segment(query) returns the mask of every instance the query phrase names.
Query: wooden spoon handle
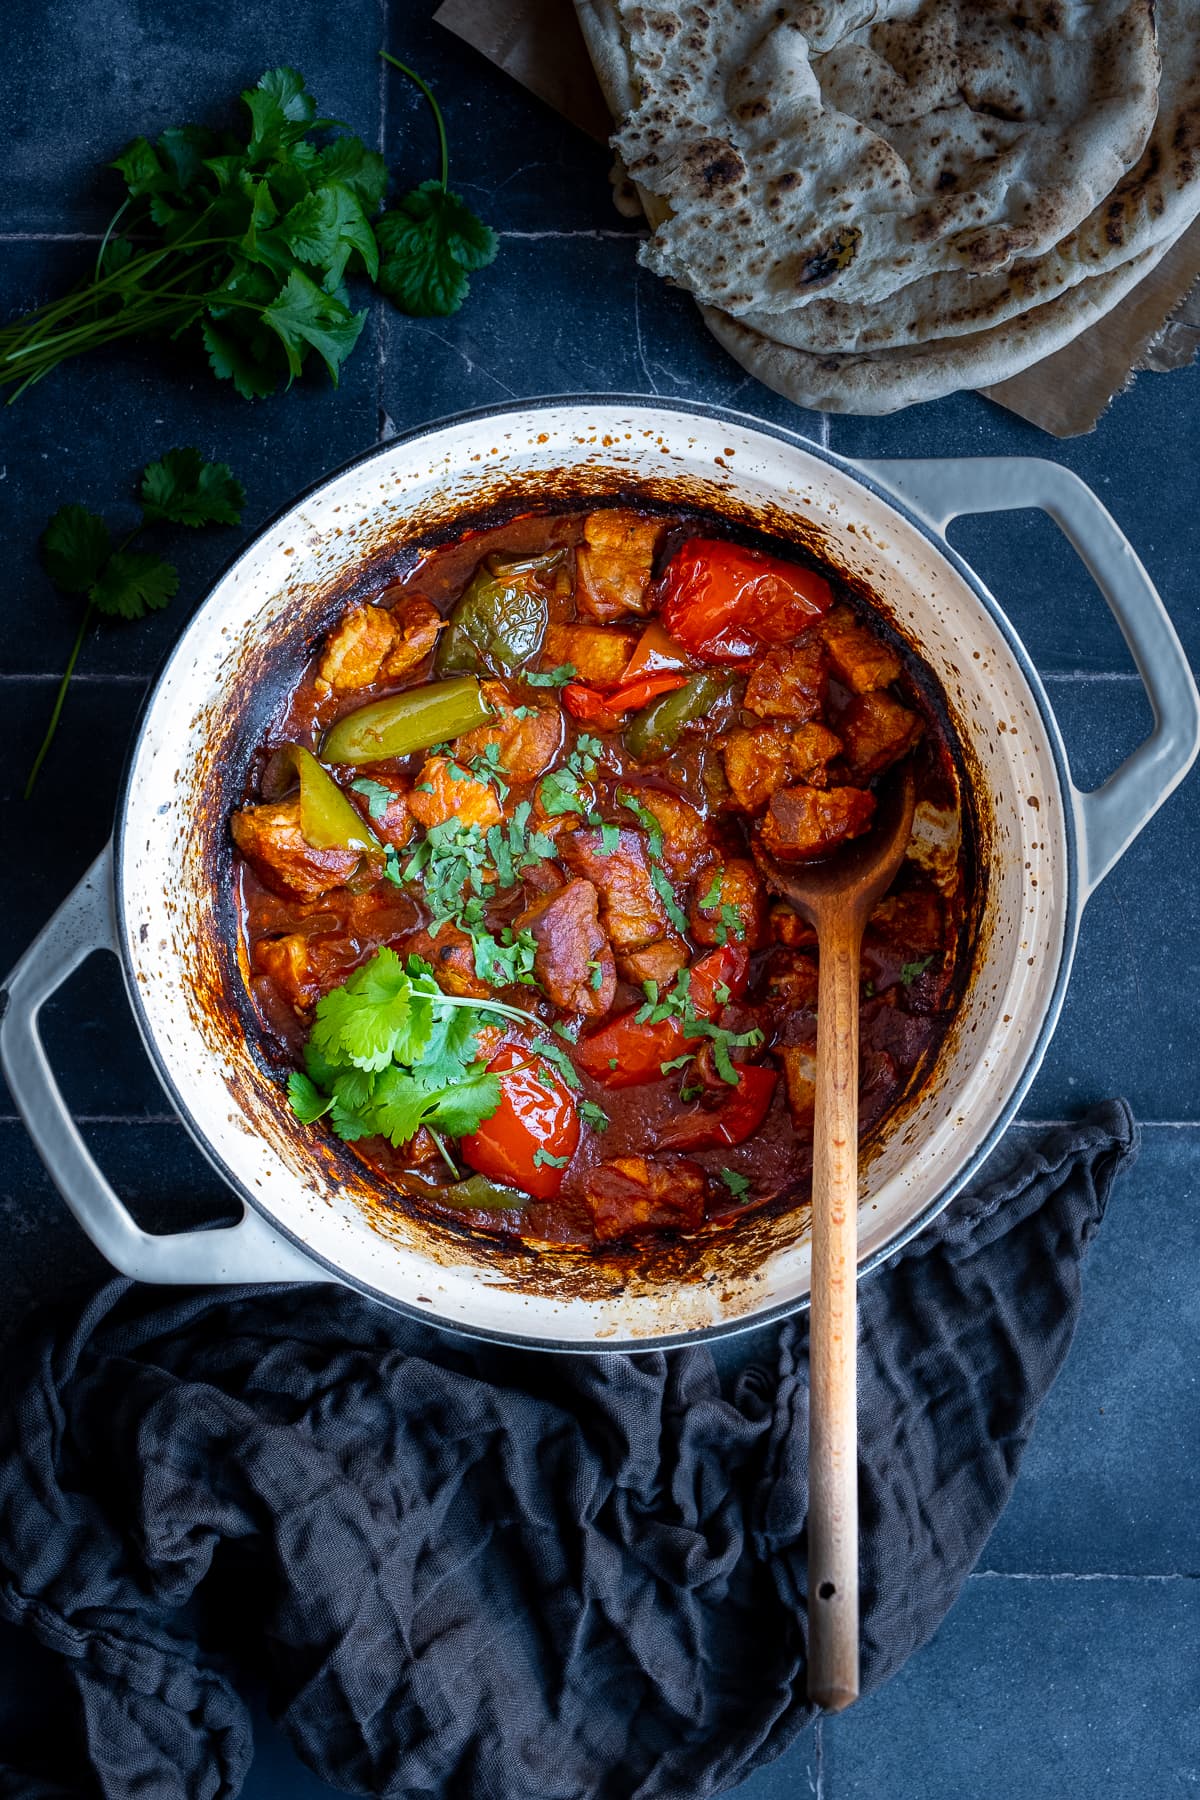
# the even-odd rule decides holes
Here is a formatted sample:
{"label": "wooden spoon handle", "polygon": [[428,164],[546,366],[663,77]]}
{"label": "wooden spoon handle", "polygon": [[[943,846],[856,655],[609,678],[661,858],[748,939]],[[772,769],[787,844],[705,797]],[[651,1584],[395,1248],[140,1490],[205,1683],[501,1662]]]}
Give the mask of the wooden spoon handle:
{"label": "wooden spoon handle", "polygon": [[809,1697],[825,1709],[838,1712],[858,1698],[859,1690],[858,1508],[856,1390],[856,1296],[858,1172],[858,1018],[861,921],[834,913],[819,929],[819,989],[813,1180],[808,1545]]}

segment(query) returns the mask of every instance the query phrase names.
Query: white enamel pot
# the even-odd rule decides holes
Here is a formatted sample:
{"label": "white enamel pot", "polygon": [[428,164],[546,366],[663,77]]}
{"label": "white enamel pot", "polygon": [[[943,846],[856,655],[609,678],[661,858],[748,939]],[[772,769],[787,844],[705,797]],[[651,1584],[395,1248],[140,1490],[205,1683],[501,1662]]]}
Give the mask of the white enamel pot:
{"label": "white enamel pot", "polygon": [[[752,1220],[686,1258],[528,1254],[412,1216],[389,1203],[351,1153],[291,1117],[277,1079],[256,1060],[244,1021],[227,880],[227,818],[250,750],[281,690],[269,676],[313,641],[356,582],[398,542],[519,493],[533,503],[627,490],[722,511],[812,544],[865,587],[918,646],[943,686],[976,789],[985,893],[971,980],[934,1073],[867,1158],[860,1218],[861,1270],[876,1266],[944,1208],[990,1152],[1035,1075],[1061,1008],[1083,908],[1089,895],[1188,770],[1200,740],[1200,700],[1177,637],[1147,574],[1107,511],[1077,477],[1042,459],[851,462],[745,416],[658,399],[607,397],[541,400],[441,422],[370,452],[324,481],[273,522],[227,570],[190,624],[149,696],[131,753],[113,841],[9,977],[0,1039],[5,1077],[43,1159],[78,1221],[118,1270],[149,1283],[218,1283],[337,1280],[414,1315],[474,1334],[562,1349],[647,1347],[743,1329],[802,1307],[809,1287],[809,1244],[798,1219]],[[38,1008],[97,947],[118,956],[136,1021],[168,1094],[197,1142],[245,1204],[238,1225],[159,1237],[141,1231],[92,1159],[61,1098],[37,1032]],[[1073,784],[1060,734],[1040,679],[1001,608],[942,535],[956,514],[1029,507],[1048,511],[1081,554],[1130,646],[1154,710],[1152,734],[1096,792]]]}

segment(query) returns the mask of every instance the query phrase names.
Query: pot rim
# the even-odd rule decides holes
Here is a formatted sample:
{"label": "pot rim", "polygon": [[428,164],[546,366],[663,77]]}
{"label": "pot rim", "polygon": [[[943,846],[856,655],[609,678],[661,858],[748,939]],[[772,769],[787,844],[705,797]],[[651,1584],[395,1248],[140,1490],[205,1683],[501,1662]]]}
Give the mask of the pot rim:
{"label": "pot rim", "polygon": [[[211,597],[269,532],[330,483],[356,468],[447,427],[566,405],[629,408],[730,422],[799,449],[847,475],[917,531],[962,579],[1000,632],[1033,697],[1052,752],[1060,794],[1068,802],[1073,789],[1060,729],[1039,673],[1002,607],[969,564],[921,514],[852,458],[845,457],[795,431],[736,409],[662,395],[611,392],[546,394],[446,414],[396,434],[331,468],[274,512],[216,574],[183,633],[160,664],[144,695],[130,739],[119,787],[113,834],[113,902],[118,921],[119,959],[126,992],[144,1046],[166,1094],[196,1146],[239,1199],[332,1279],[414,1320],[460,1336],[532,1350],[582,1354],[646,1353],[737,1336],[807,1312],[811,1301],[808,1293],[749,1316],[660,1336],[587,1342],[525,1336],[449,1321],[384,1292],[339,1266],[276,1216],[228,1164],[200,1127],[158,1048],[132,968],[126,929],[126,830],[132,774],[154,699],[172,666],[184,655],[194,624]],[[1060,1016],[1077,943],[1081,910],[1078,828],[1072,805],[1062,805],[1066,850],[1064,929],[1057,971],[1045,1011],[1005,1105],[984,1140],[940,1192],[891,1239],[857,1264],[859,1281],[902,1251],[961,1193],[1000,1143],[1034,1080]]]}

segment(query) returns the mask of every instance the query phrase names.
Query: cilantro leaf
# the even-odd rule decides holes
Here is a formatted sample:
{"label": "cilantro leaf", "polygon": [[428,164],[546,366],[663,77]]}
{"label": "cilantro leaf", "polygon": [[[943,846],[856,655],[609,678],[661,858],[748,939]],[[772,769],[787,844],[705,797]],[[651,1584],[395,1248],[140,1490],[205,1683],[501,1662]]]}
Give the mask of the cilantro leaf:
{"label": "cilantro leaf", "polygon": [[269,359],[256,355],[252,344],[230,326],[206,318],[200,326],[211,369],[218,378],[231,380],[237,392],[245,399],[263,398],[274,392],[278,383],[278,372]]}
{"label": "cilantro leaf", "polygon": [[573,663],[565,663],[546,671],[529,670],[524,673],[523,678],[527,685],[537,688],[554,688],[564,686],[578,679],[578,670]]}
{"label": "cilantro leaf", "polygon": [[324,291],[299,269],[293,269],[282,292],[262,313],[263,320],[277,335],[283,347],[291,377],[299,374],[308,347],[315,349],[324,361],[333,381],[337,384],[340,365],[355,347],[367,316],[366,310],[354,314],[338,297]]}
{"label": "cilantro leaf", "polygon": [[293,1070],[288,1077],[287,1089],[289,1101],[293,1111],[306,1125],[314,1123],[328,1112],[333,1102],[330,1097],[321,1094],[309,1076],[297,1070]]}
{"label": "cilantro leaf", "polygon": [[364,796],[367,801],[369,818],[374,821],[381,819],[396,799],[396,795],[386,786],[367,777],[363,777],[353,780],[350,785],[352,790]]}
{"label": "cilantro leaf", "polygon": [[154,146],[143,136],[131,141],[110,165],[122,175],[131,198],[138,198],[178,185],[178,179],[165,169]]}
{"label": "cilantro leaf", "polygon": [[597,1132],[602,1132],[608,1129],[611,1122],[609,1116],[600,1106],[593,1102],[585,1099],[578,1103],[578,1110],[582,1119]]}
{"label": "cilantro leaf", "polygon": [[112,551],[111,537],[104,520],[80,505],[65,505],[54,514],[42,535],[41,550],[43,563],[54,584],[68,593],[86,594],[97,581]]}
{"label": "cilantro leaf", "polygon": [[662,901],[670,923],[680,932],[686,932],[688,921],[679,906],[674,889],[665,871],[657,862],[652,862],[650,869],[651,882]]}
{"label": "cilantro leaf", "polygon": [[719,904],[723,888],[723,869],[719,867],[714,873],[710,887],[703,896],[699,899],[698,904],[701,908],[710,909]]}
{"label": "cilantro leaf", "polygon": [[568,1087],[577,1090],[582,1086],[580,1078],[568,1054],[546,1038],[538,1042],[535,1047],[537,1055],[551,1065]]}
{"label": "cilantro leaf", "polygon": [[536,944],[531,931],[525,927],[515,935],[510,927],[505,927],[499,940],[482,928],[473,933],[474,965],[476,976],[494,986],[518,984],[532,984]]}
{"label": "cilantro leaf", "polygon": [[197,449],[184,447],[171,450],[159,461],[148,465],[144,471],[141,490],[144,515],[147,521],[162,520],[193,527],[209,524],[240,525],[245,498],[243,486],[233,476],[227,464],[206,462]]}
{"label": "cilantro leaf", "polygon": [[480,1063],[455,1082],[437,1091],[432,1108],[426,1120],[454,1136],[463,1136],[473,1132],[498,1109],[502,1096],[499,1076],[486,1072],[486,1066]]}
{"label": "cilantro leaf", "polygon": [[[317,128],[316,103],[308,92],[304,78],[299,72],[287,66],[262,74],[254,89],[244,90],[241,96],[251,115],[252,134],[246,150],[253,161],[276,155],[301,139],[312,129]],[[329,125],[335,121],[320,121],[320,125]]]}
{"label": "cilantro leaf", "polygon": [[565,1168],[571,1159],[565,1155],[557,1155],[548,1151],[543,1145],[537,1145],[533,1155],[533,1163],[534,1167],[545,1165],[557,1168]]}
{"label": "cilantro leaf", "polygon": [[749,1178],[735,1171],[723,1167],[720,1172],[721,1179],[728,1189],[735,1201],[741,1202],[745,1200],[750,1187]]}
{"label": "cilantro leaf", "polygon": [[616,797],[619,804],[633,814],[647,834],[650,857],[655,861],[661,860],[663,849],[663,834],[661,826],[657,818],[651,810],[633,794],[627,790],[618,790]]}
{"label": "cilantro leaf", "polygon": [[336,138],[319,153],[319,173],[323,180],[342,184],[357,198],[365,214],[370,216],[382,205],[387,184],[387,168],[382,156],[368,149],[357,137],[345,135]]}
{"label": "cilantro leaf", "polygon": [[933,960],[932,953],[921,960],[905,963],[900,970],[900,980],[905,987],[910,986],[925,969],[929,967]]}
{"label": "cilantro leaf", "polygon": [[333,1062],[348,1062],[362,1070],[381,1071],[396,1057],[411,1064],[421,1053],[433,1030],[430,998],[415,993],[411,979],[396,952],[385,946],[378,951],[372,961],[353,973],[345,984],[328,992],[318,1003],[311,1039],[318,1050]]}
{"label": "cilantro leaf", "polygon": [[375,236],[358,197],[343,183],[335,181],[305,195],[288,213],[281,227],[281,237],[299,260],[325,271],[327,289],[340,282],[352,258],[357,254],[369,276],[374,279],[378,273],[379,255]]}
{"label": "cilantro leaf", "polygon": [[178,589],[178,574],[173,566],[150,553],[120,549],[112,554],[90,592],[91,603],[102,614],[138,620],[148,610],[159,610],[166,606]]}
{"label": "cilantro leaf", "polygon": [[493,262],[499,244],[496,234],[435,178],[421,184],[376,222],[375,231],[381,254],[378,285],[400,310],[416,316],[448,316],[458,310],[468,294],[468,274]]}

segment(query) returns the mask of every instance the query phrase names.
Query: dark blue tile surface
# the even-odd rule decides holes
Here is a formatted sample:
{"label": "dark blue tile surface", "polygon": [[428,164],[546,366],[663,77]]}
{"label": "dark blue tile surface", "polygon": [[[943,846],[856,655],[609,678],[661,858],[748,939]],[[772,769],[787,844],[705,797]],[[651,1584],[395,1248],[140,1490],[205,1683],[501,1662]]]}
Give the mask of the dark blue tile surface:
{"label": "dark blue tile surface", "polygon": [[[158,345],[117,346],[66,364],[16,401],[5,416],[0,463],[5,514],[20,525],[6,541],[6,573],[10,594],[21,594],[25,620],[33,627],[4,640],[0,663],[4,675],[62,671],[79,626],[79,603],[55,590],[39,563],[38,541],[48,519],[62,504],[79,502],[101,513],[120,536],[138,524],[137,487],[142,468],[172,447],[189,444],[230,465],[246,491],[243,529],[155,527],[143,543],[173,561],[180,573],[180,589],[168,607],[129,628],[122,621],[102,622],[89,639],[78,666],[84,674],[152,674],[217,575],[253,532],[301,490],[375,441],[378,423],[375,321],[370,319],[337,389],[316,370],[285,393],[249,403],[211,375],[198,342],[188,338],[166,349]],[[88,254],[77,247],[0,243],[0,291],[8,298],[38,282],[57,292],[87,265]]]}
{"label": "dark blue tile surface", "polygon": [[[36,537],[58,504],[78,498],[123,523],[141,464],[184,441],[230,462],[247,486],[247,531],[320,475],[385,434],[449,412],[535,394],[583,389],[651,392],[745,409],[854,456],[1022,454],[1054,457],[1090,480],[1144,557],[1194,658],[1200,654],[1200,510],[1192,503],[1200,371],[1138,379],[1091,436],[1061,445],[973,394],[876,421],[809,415],[753,382],[709,339],[690,300],[637,267],[637,231],[610,207],[607,155],[431,21],[433,5],[359,0],[326,12],[265,1],[253,8],[60,0],[54,7],[0,8],[0,48],[10,74],[8,181],[0,198],[0,291],[9,312],[57,292],[95,252],[87,242],[47,241],[101,230],[119,194],[102,165],[131,135],[189,118],[214,118],[262,68],[287,60],[304,70],[322,105],[386,151],[399,188],[433,173],[437,145],[424,101],[375,57],[382,41],[435,82],[451,130],[452,183],[503,235],[498,263],[474,278],[469,306],[453,320],[410,321],[378,305],[337,393],[321,378],[251,407],[215,382],[188,348],[117,350],[63,369],[0,416],[0,481],[8,559],[0,599],[0,842],[0,963],[9,964],[106,839],[127,740],[148,679],[244,532],[176,533],[161,544],[181,568],[181,593],[161,617],[90,641],[33,807],[17,797],[78,620],[37,566]],[[881,1694],[801,1743],[738,1790],[749,1800],[888,1795],[889,1800],[965,1800],[1002,1790],[1009,1800],[1140,1800],[1190,1792],[1200,1778],[1194,1671],[1200,1640],[1198,1441],[1200,1057],[1189,996],[1200,982],[1193,876],[1200,865],[1200,782],[1170,801],[1089,906],[1062,1023],[1025,1108],[1028,1118],[1068,1117],[1086,1102],[1120,1090],[1153,1126],[1088,1258],[1084,1317],[1067,1371],[1047,1403],[1012,1502],[961,1601],[933,1643]],[[1102,781],[1145,731],[1150,716],[1116,628],[1068,546],[1040,514],[960,521],[951,533],[1006,607],[1043,672],[1081,784]],[[103,1168],[150,1229],[176,1229],[228,1215],[229,1197],[169,1111],[127,1015],[116,966],[98,957],[45,1011],[47,1048]],[[0,1253],[7,1276],[0,1334],[19,1333],[34,1304],[101,1280],[105,1269],[57,1197],[0,1091]],[[0,1635],[0,1741],[53,1701],[51,1676],[10,1631]],[[249,1800],[329,1792],[298,1764],[276,1729],[261,1717]],[[721,1347],[726,1368],[766,1347],[761,1332]]]}
{"label": "dark blue tile surface", "polygon": [[973,1578],[931,1644],[876,1696],[825,1727],[823,1800],[960,1800],[1003,1794],[1005,1800],[1183,1800],[1200,1778],[1200,1718],[1194,1674],[1200,1652],[1200,1581]]}
{"label": "dark blue tile surface", "polygon": [[1200,1574],[1200,1377],[1194,1348],[1200,1340],[1200,1178],[1192,1129],[1146,1126],[1139,1161],[1114,1191],[1102,1230],[1084,1267],[1085,1308],[1068,1363],[1043,1409],[1012,1499],[981,1559],[983,1569],[1044,1574],[1080,1570],[1127,1575]]}

